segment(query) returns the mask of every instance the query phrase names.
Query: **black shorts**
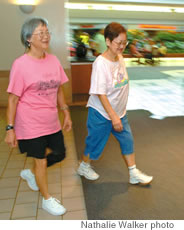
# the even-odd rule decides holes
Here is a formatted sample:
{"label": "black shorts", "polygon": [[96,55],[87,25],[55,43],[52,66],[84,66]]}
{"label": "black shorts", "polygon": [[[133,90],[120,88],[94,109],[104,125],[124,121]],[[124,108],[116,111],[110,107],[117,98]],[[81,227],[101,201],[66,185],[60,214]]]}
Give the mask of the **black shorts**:
{"label": "black shorts", "polygon": [[18,142],[19,148],[21,153],[27,153],[27,156],[30,157],[41,159],[47,158],[46,157],[46,148],[50,148],[51,150],[60,154],[61,154],[63,159],[64,159],[65,155],[65,153],[64,138],[61,130],[58,132],[53,134],[42,136],[37,138],[29,139],[18,140]]}

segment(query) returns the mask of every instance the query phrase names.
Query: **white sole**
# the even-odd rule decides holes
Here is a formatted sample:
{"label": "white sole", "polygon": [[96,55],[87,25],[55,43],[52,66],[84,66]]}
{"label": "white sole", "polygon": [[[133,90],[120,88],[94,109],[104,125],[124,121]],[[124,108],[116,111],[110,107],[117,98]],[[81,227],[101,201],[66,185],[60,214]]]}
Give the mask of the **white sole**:
{"label": "white sole", "polygon": [[89,180],[95,181],[95,180],[99,179],[99,177],[95,178],[95,179],[87,177],[85,174],[81,173],[80,174],[77,170],[77,174],[84,177]]}
{"label": "white sole", "polygon": [[144,183],[140,182],[134,182],[136,183],[132,182],[134,183],[130,182],[129,183],[133,185],[139,184],[142,185],[146,185],[150,184],[153,180],[153,178],[148,182]]}
{"label": "white sole", "polygon": [[59,214],[51,211],[43,207],[41,208],[46,211],[50,214],[56,216],[61,216],[65,214],[66,213],[66,209],[61,213]]}

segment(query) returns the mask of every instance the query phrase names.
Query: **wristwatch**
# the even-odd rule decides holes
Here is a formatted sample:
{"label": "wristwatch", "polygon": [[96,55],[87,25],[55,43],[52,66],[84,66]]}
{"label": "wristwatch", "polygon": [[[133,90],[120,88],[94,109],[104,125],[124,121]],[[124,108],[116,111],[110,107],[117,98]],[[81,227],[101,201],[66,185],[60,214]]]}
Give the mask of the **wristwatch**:
{"label": "wristwatch", "polygon": [[12,125],[7,125],[6,127],[6,131],[11,130],[9,129],[14,129],[14,126]]}

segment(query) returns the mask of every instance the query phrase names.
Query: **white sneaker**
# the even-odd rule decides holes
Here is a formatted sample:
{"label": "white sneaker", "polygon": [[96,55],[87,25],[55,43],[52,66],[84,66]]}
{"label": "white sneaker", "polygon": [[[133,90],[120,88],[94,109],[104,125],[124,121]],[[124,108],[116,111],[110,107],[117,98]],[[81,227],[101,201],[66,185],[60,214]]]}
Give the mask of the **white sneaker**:
{"label": "white sneaker", "polygon": [[86,179],[93,180],[97,180],[99,177],[99,175],[94,171],[89,163],[85,163],[83,160],[80,164],[78,170],[77,168],[77,172],[80,176],[84,176]]}
{"label": "white sneaker", "polygon": [[135,168],[134,172],[131,173],[130,171],[130,176],[129,180],[130,184],[137,184],[139,183],[145,185],[151,183],[152,179],[153,181],[153,176],[149,176],[141,172],[140,170],[136,169]]}
{"label": "white sneaker", "polygon": [[49,213],[53,215],[62,215],[66,212],[66,208],[65,210],[64,206],[61,205],[60,201],[55,198],[51,197],[50,198],[46,200],[43,197],[42,204],[42,208],[48,212]]}
{"label": "white sneaker", "polygon": [[23,170],[22,170],[20,174],[21,178],[27,181],[28,185],[31,189],[35,191],[39,191],[39,189],[36,182],[35,177],[35,176],[31,171],[30,169],[25,169]]}

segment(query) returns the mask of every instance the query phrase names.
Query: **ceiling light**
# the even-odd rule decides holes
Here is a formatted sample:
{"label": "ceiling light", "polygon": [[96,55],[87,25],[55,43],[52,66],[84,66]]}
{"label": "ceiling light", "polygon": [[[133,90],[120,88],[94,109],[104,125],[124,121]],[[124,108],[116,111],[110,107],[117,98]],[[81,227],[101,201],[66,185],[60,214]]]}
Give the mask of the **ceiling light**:
{"label": "ceiling light", "polygon": [[37,0],[16,0],[16,4],[19,5],[37,5]]}
{"label": "ceiling light", "polygon": [[184,8],[174,7],[176,8],[171,7],[159,6],[155,6],[137,5],[130,5],[106,4],[101,4],[75,3],[65,3],[65,8],[71,9],[86,10],[108,10],[127,11],[132,11],[151,12],[164,12],[168,13],[173,12],[180,13],[184,13]]}
{"label": "ceiling light", "polygon": [[29,14],[33,12],[35,8],[35,5],[19,5],[20,10],[24,13]]}

